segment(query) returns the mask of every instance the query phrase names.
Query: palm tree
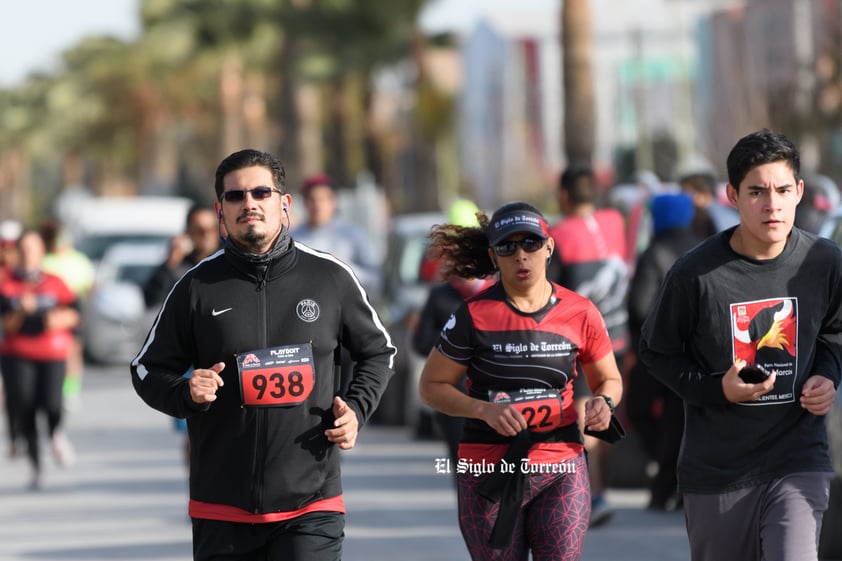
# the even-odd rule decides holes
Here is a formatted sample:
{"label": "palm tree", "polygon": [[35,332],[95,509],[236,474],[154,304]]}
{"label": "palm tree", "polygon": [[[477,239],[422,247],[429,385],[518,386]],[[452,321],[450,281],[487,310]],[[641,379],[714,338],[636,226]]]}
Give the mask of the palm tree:
{"label": "palm tree", "polygon": [[595,138],[595,123],[594,90],[591,57],[592,50],[591,39],[591,22],[589,0],[561,0],[561,32],[563,75],[564,110],[563,136],[567,162],[591,163],[593,155]]}
{"label": "palm tree", "polygon": [[382,144],[369,124],[371,111],[373,75],[378,68],[407,56],[420,10],[427,0],[392,0],[385,2],[374,0],[340,3],[323,0],[297,0],[285,14],[285,21],[289,36],[286,42],[294,46],[298,62],[294,67],[296,81],[300,84],[316,85],[321,91],[323,154],[317,157],[305,157],[307,161],[323,160],[325,168],[344,185],[357,173],[368,168],[377,177],[382,176],[377,166],[385,158],[375,148]]}
{"label": "palm tree", "polygon": [[[7,98],[0,97],[0,146],[3,150],[0,172],[13,168],[11,161],[41,166],[55,177],[65,155],[91,172],[96,192],[148,191],[180,184],[205,192],[219,158],[246,144],[282,154],[294,178],[301,161],[308,166],[325,165],[347,178],[383,159],[365,150],[381,145],[369,125],[372,75],[382,65],[407,56],[409,39],[424,0],[334,2],[330,0],[142,0],[140,7],[142,34],[130,44],[106,37],[86,38],[65,53],[63,69],[54,76],[40,76]],[[299,101],[303,92],[316,92],[321,110],[304,113]],[[300,154],[299,147],[315,146],[316,155]],[[23,185],[31,173],[24,170],[16,175]],[[301,126],[320,127],[317,135]],[[6,179],[0,175],[0,190]],[[334,147],[323,151],[318,145]]]}

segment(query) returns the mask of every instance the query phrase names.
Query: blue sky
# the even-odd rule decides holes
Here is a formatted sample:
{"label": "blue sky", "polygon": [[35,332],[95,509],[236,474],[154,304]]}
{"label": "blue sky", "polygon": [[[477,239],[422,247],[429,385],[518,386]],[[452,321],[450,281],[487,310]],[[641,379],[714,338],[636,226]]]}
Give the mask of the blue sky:
{"label": "blue sky", "polygon": [[60,53],[74,44],[85,35],[93,33],[105,33],[124,38],[131,38],[137,34],[139,26],[137,14],[138,0],[21,0],[5,3],[0,31],[0,86],[14,85],[24,79],[29,72],[36,70],[50,70],[59,60]]}
{"label": "blue sky", "polygon": [[[60,53],[88,34],[109,34],[126,39],[132,39],[139,31],[137,12],[140,0],[20,0],[6,3],[0,28],[0,86],[13,86],[21,81],[33,70],[50,70],[58,63]],[[435,31],[447,29],[466,30],[485,11],[497,8],[538,8],[555,7],[561,0],[433,0],[422,18],[422,27]]]}

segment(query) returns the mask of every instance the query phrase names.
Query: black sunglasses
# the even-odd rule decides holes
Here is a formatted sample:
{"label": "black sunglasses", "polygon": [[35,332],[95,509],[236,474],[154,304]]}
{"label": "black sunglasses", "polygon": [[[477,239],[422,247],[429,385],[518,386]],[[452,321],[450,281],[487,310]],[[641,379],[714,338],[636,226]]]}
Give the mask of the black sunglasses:
{"label": "black sunglasses", "polygon": [[528,253],[533,253],[544,247],[546,240],[544,239],[533,237],[527,237],[517,241],[512,240],[500,242],[492,247],[496,255],[503,257],[512,256],[517,250],[518,246]]}
{"label": "black sunglasses", "polygon": [[255,200],[263,200],[271,197],[274,192],[281,194],[283,193],[278,189],[264,186],[260,186],[251,189],[241,190],[234,190],[224,191],[220,197],[220,200],[233,203],[243,201],[246,193],[250,193],[252,198]]}

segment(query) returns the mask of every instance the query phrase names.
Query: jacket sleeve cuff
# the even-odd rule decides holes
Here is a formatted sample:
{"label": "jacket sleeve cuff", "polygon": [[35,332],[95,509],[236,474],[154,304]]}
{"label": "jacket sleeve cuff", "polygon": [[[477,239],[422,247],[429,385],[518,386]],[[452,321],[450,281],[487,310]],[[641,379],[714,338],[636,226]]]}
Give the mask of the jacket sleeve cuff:
{"label": "jacket sleeve cuff", "polygon": [[358,427],[361,428],[364,426],[367,420],[363,415],[359,404],[352,400],[347,400],[346,398],[346,403],[354,412],[356,416],[358,423]]}
{"label": "jacket sleeve cuff", "polygon": [[194,402],[190,393],[189,384],[185,383],[183,386],[183,394],[184,400],[183,400],[187,407],[191,412],[201,412],[209,410],[210,406],[210,402],[203,403],[201,404]]}
{"label": "jacket sleeve cuff", "polygon": [[722,385],[722,375],[710,375],[702,378],[698,383],[694,385],[691,391],[686,398],[688,402],[699,405],[706,406],[725,406],[730,403],[726,397]]}

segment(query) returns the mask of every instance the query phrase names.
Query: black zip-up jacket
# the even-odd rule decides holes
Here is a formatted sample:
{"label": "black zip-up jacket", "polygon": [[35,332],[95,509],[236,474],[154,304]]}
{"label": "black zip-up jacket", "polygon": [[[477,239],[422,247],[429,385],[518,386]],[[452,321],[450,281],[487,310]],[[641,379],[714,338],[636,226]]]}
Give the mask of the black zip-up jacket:
{"label": "black zip-up jacket", "polygon": [[[340,343],[348,349],[355,363],[352,379],[343,398],[356,413],[361,427],[374,411],[393,372],[393,361],[396,350],[361,285],[348,267],[329,255],[291,241],[285,231],[274,250],[265,255],[245,255],[230,243],[186,273],[175,285],[165,301],[130,371],[135,389],[145,403],[169,415],[187,418],[191,447],[190,470],[190,500],[236,507],[255,514],[296,511],[314,502],[341,495],[338,449],[323,436],[333,421],[332,403],[340,385],[334,357]],[[284,345],[298,346],[312,344],[315,379],[313,390],[305,402],[295,406],[271,407],[243,406],[236,357],[248,352]],[[224,360],[223,381],[214,402],[198,405],[192,401],[184,374],[190,367],[205,368]]]}
{"label": "black zip-up jacket", "polygon": [[673,264],[685,253],[703,241],[689,228],[671,228],[660,232],[654,236],[648,248],[638,257],[633,276],[630,283],[627,300],[629,330],[631,335],[632,347],[636,354],[639,346],[640,331],[648,313],[656,300],[659,289]]}

